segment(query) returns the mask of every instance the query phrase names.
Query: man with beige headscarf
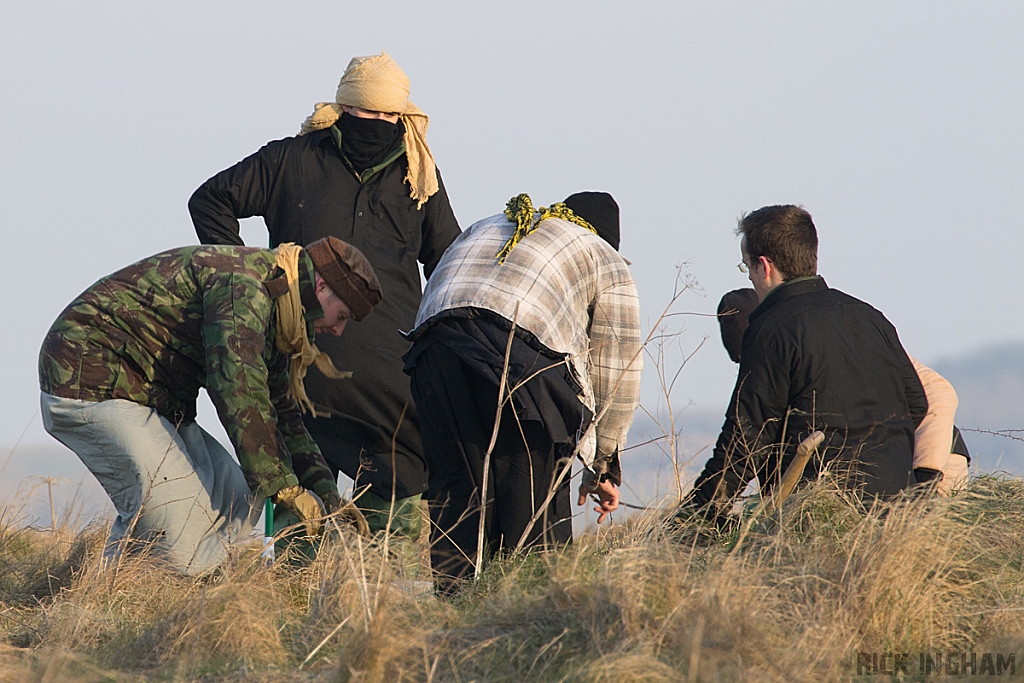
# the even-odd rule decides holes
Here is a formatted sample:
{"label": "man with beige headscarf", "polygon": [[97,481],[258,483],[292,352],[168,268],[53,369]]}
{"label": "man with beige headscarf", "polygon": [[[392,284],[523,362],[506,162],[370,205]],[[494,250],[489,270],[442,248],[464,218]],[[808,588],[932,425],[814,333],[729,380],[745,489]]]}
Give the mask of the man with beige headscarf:
{"label": "man with beige headscarf", "polygon": [[421,296],[420,264],[428,279],[445,250],[460,231],[426,140],[428,117],[409,100],[409,79],[388,54],[352,58],[340,82],[334,102],[316,104],[297,136],[270,142],[252,155],[209,179],[193,193],[188,206],[202,243],[241,244],[238,218],[263,216],[273,246],[289,241],[303,245],[331,234],[361,249],[376,271],[384,299],[359,328],[320,344],[340,371],[353,371],[350,379],[334,380],[311,368],[304,384],[319,416],[305,421],[332,469],[343,471],[365,490],[358,500],[375,532],[389,528],[397,534],[410,571],[414,572],[415,559],[411,541],[420,534],[419,500],[428,485],[417,418],[401,356],[408,346],[399,331],[412,329]]}

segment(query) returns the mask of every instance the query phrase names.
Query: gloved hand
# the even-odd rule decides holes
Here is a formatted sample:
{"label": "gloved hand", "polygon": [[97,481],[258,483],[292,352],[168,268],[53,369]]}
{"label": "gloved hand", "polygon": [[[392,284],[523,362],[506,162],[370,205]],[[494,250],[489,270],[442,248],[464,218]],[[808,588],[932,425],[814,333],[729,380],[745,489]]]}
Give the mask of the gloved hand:
{"label": "gloved hand", "polygon": [[364,515],[352,501],[346,500],[342,500],[338,510],[339,513],[337,517],[339,523],[350,526],[360,535],[370,539],[371,534],[368,523]]}
{"label": "gloved hand", "polygon": [[329,485],[321,485],[316,493],[323,502],[328,516],[334,517],[338,524],[351,526],[356,532],[365,537],[370,538],[369,526],[364,516],[352,501],[342,498],[333,482]]}
{"label": "gloved hand", "polygon": [[317,494],[323,502],[328,515],[332,514],[340,509],[342,505],[342,499],[337,490],[337,487],[332,485],[331,487],[322,487],[322,490]]}
{"label": "gloved hand", "polygon": [[314,493],[297,485],[279,490],[272,499],[275,504],[286,507],[296,515],[304,524],[308,536],[316,536],[321,532],[326,511],[323,501]]}

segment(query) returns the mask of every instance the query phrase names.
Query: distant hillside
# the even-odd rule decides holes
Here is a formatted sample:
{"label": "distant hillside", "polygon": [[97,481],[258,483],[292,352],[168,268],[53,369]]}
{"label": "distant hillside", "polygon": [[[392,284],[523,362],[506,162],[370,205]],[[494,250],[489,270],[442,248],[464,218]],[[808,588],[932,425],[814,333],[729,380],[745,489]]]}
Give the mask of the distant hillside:
{"label": "distant hillside", "polygon": [[[973,458],[981,471],[1005,471],[1024,475],[1024,341],[986,347],[966,355],[940,360],[932,366],[953,384],[959,397],[957,424],[962,429]],[[1000,437],[968,430],[998,431],[1017,430],[1016,438]]]}

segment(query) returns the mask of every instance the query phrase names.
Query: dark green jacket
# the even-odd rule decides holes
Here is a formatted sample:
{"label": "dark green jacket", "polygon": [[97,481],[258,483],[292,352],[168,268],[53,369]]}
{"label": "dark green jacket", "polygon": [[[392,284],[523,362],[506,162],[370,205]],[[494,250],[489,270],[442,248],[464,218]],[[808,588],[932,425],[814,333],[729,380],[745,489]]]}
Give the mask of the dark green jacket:
{"label": "dark green jacket", "polygon": [[[304,427],[297,402],[286,395],[289,384],[288,356],[277,351],[274,299],[286,290],[282,271],[276,267],[274,253],[263,248],[195,246],[170,250],[144,259],[98,281],[76,299],[62,313],[47,333],[40,353],[39,370],[41,390],[54,396],[91,401],[123,399],[151,407],[175,425],[194,421],[199,388],[206,389],[231,440],[250,488],[257,497],[270,496],[282,488],[299,483],[319,493],[337,488],[319,450]],[[304,253],[300,259],[300,284],[309,337],[313,339],[312,320],[324,315],[312,287],[313,264]]]}

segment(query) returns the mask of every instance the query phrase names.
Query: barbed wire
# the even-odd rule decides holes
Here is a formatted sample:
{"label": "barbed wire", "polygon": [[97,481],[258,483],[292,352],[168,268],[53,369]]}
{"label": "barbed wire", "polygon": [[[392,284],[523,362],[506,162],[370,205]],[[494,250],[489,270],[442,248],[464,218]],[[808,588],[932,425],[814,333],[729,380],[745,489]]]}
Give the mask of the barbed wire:
{"label": "barbed wire", "polygon": [[966,428],[960,428],[961,432],[985,434],[1009,439],[1024,442],[1024,429],[1014,429],[992,430],[976,428]]}

